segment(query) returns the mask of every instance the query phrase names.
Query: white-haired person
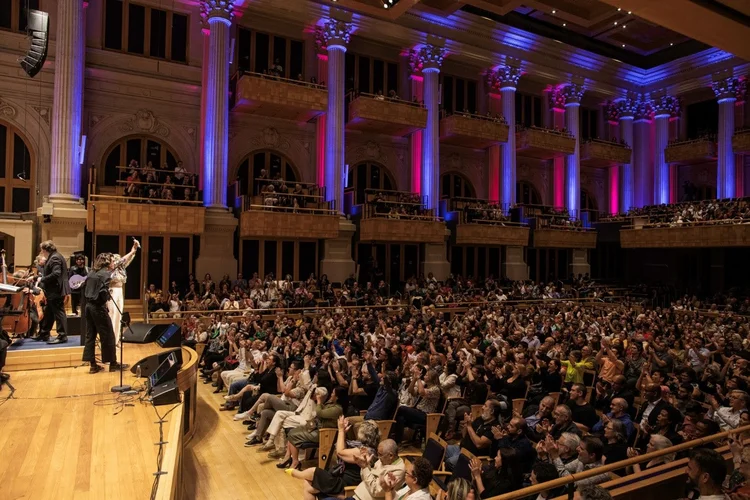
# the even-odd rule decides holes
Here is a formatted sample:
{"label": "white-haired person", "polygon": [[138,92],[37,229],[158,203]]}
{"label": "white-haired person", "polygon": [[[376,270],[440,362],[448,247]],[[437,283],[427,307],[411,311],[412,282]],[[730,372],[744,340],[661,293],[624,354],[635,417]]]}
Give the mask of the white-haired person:
{"label": "white-haired person", "polygon": [[[673,443],[666,437],[660,434],[652,434],[648,442],[646,449],[646,453],[650,453],[666,449],[673,446]],[[674,461],[676,454],[672,453],[655,458],[645,464],[644,469],[649,469],[659,465]],[[634,458],[640,454],[637,449],[629,448],[627,453],[629,458]],[[633,472],[636,473],[641,472],[642,468],[640,464],[633,464]]]}
{"label": "white-haired person", "polygon": [[217,383],[216,393],[220,392],[225,387],[230,387],[233,382],[247,378],[252,373],[252,369],[248,361],[247,345],[249,341],[244,339],[239,339],[239,346],[236,341],[236,331],[233,327],[228,335],[229,341],[229,355],[238,361],[237,366],[231,370],[225,370],[220,372],[220,379]]}
{"label": "white-haired person", "polygon": [[124,306],[124,299],[123,288],[127,280],[127,273],[126,269],[132,262],[141,244],[135,239],[133,239],[133,245],[129,253],[122,257],[118,254],[113,255],[111,267],[112,270],[111,279],[109,283],[109,292],[112,304],[108,306],[109,316],[111,320],[115,336],[116,346],[120,343],[122,328],[121,323]]}
{"label": "white-haired person", "polygon": [[283,461],[276,466],[279,468],[286,468],[291,462],[287,448],[286,434],[292,429],[306,425],[315,419],[316,414],[315,409],[318,398],[327,399],[328,395],[328,388],[311,386],[295,410],[279,410],[275,412],[267,429],[268,437],[259,451],[270,451],[268,458],[277,459],[284,457]]}

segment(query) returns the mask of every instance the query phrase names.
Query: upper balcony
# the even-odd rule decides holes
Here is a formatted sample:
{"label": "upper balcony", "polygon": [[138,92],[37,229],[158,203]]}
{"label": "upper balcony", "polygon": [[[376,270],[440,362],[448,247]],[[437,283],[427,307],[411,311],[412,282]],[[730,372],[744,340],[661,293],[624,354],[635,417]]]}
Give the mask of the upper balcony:
{"label": "upper balcony", "polygon": [[359,239],[363,242],[389,242],[443,244],[446,239],[446,227],[443,221],[435,215],[433,210],[427,209],[421,195],[414,193],[378,190],[367,190],[365,203],[356,207],[361,216],[359,231]]}
{"label": "upper balcony", "polygon": [[273,239],[285,238],[306,239],[329,239],[338,237],[340,213],[333,209],[333,202],[327,202],[319,189],[307,189],[297,194],[291,187],[282,191],[272,190],[273,184],[263,184],[262,191],[258,195],[242,197],[240,221],[240,237],[256,239],[260,238]]}
{"label": "upper balcony", "polygon": [[484,149],[494,144],[508,141],[509,127],[503,117],[492,117],[473,114],[467,112],[451,114],[446,114],[440,121],[440,139],[443,143],[479,149]]}
{"label": "upper balcony", "polygon": [[575,152],[576,138],[571,134],[566,131],[562,131],[531,126],[533,127],[521,128],[516,132],[516,151],[526,157],[544,160],[548,160],[572,154]]}
{"label": "upper balcony", "polygon": [[750,153],[750,127],[745,129],[741,129],[736,131],[733,137],[732,144],[733,142],[733,151],[736,153]]}
{"label": "upper balcony", "polygon": [[742,219],[681,223],[677,224],[651,223],[643,219],[633,221],[634,225],[620,230],[620,240],[622,248],[699,248],[722,247],[747,247],[750,240],[750,219]]}
{"label": "upper balcony", "polygon": [[351,93],[347,96],[348,102],[348,117],[347,128],[351,130],[401,137],[426,127],[427,117],[427,109],[421,104],[395,98],[386,97],[381,94],[377,95],[362,93]]}
{"label": "upper balcony", "polygon": [[[455,245],[506,246],[527,246],[529,239],[529,229],[527,224],[512,222],[503,208],[499,204],[477,199],[465,198],[451,198],[448,202],[446,219],[449,223],[455,237]],[[451,223],[455,221],[455,225]]]}
{"label": "upper balcony", "polygon": [[632,150],[627,144],[615,141],[609,141],[598,139],[592,139],[581,144],[580,148],[581,164],[588,167],[607,167],[616,164],[631,164]]}
{"label": "upper balcony", "polygon": [[717,160],[717,148],[715,138],[710,136],[705,136],[700,138],[686,141],[674,142],[670,143],[664,151],[665,161],[670,164],[689,165],[704,163]]}
{"label": "upper balcony", "polygon": [[328,94],[326,88],[320,85],[298,80],[294,80],[257,73],[243,73],[235,75],[232,79],[234,110],[246,112],[258,115],[297,121],[306,122],[327,110]]}

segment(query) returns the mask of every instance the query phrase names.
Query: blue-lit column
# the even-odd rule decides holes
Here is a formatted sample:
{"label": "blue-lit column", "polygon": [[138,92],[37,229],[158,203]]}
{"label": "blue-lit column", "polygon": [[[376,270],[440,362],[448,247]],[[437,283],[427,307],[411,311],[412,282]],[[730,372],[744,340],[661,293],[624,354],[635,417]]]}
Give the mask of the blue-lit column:
{"label": "blue-lit column", "polygon": [[679,115],[679,110],[680,106],[679,101],[676,97],[666,95],[662,95],[654,99],[653,104],[655,125],[654,146],[654,204],[670,204],[670,175],[669,166],[665,159],[665,150],[668,145],[669,137],[669,121],[671,117]]}
{"label": "blue-lit column", "polygon": [[516,161],[516,143],[515,126],[516,122],[515,109],[515,95],[519,79],[522,73],[520,68],[508,65],[502,65],[495,70],[495,84],[500,92],[501,98],[502,113],[509,127],[509,133],[507,142],[501,144],[500,181],[500,201],[503,207],[510,209],[516,204],[517,166]]}
{"label": "blue-lit column", "polygon": [[201,116],[204,121],[203,153],[202,164],[204,205],[208,208],[227,209],[226,199],[228,174],[228,129],[229,101],[228,97],[230,29],[233,15],[233,0],[204,0],[201,4],[201,14],[208,26],[208,60],[202,62],[208,66],[204,73],[205,101]]}
{"label": "blue-lit column", "polygon": [[634,205],[639,208],[653,203],[653,178],[651,166],[652,157],[651,150],[651,125],[653,113],[650,102],[644,95],[638,94],[635,104],[634,129],[633,166],[635,188],[634,193]]}
{"label": "blue-lit column", "polygon": [[345,61],[346,47],[349,41],[352,28],[350,23],[331,19],[319,28],[320,37],[328,55],[327,72],[328,105],[326,119],[325,152],[325,173],[326,197],[328,201],[334,201],[336,210],[343,211],[344,189],[345,133]]}
{"label": "blue-lit column", "polygon": [[732,77],[713,82],[712,87],[717,98],[719,106],[718,143],[717,188],[717,198],[719,199],[735,197],[736,187],[735,157],[733,152],[732,139],[735,127],[735,115],[734,108],[739,82],[737,78]]}
{"label": "blue-lit column", "polygon": [[85,58],[84,3],[80,0],[58,1],[54,69],[54,92],[52,118],[50,189],[50,201],[78,202],[81,190],[81,167],[79,157],[79,146],[81,139],[81,124]]}
{"label": "blue-lit column", "polygon": [[566,156],[565,165],[565,205],[571,217],[579,217],[580,191],[580,163],[579,122],[579,109],[584,90],[581,85],[574,83],[569,83],[562,89],[562,93],[565,98],[565,115],[566,129],[576,137],[575,149],[573,154]]}
{"label": "blue-lit column", "polygon": [[624,213],[634,206],[634,186],[633,163],[634,148],[633,131],[633,124],[635,113],[635,103],[633,99],[629,97],[618,102],[620,137],[631,149],[631,163],[620,165],[620,188],[619,211]]}

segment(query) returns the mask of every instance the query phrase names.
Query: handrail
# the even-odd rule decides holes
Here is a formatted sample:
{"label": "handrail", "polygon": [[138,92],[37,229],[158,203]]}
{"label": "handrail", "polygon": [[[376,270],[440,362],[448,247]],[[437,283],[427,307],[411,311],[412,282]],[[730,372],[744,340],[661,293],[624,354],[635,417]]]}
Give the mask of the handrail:
{"label": "handrail", "polygon": [[442,118],[447,118],[451,116],[456,116],[493,122],[508,125],[507,120],[504,116],[500,114],[492,115],[482,115],[466,111],[452,111],[444,110],[441,112]]}
{"label": "handrail", "polygon": [[332,209],[312,208],[286,207],[266,205],[258,205],[252,204],[246,206],[244,211],[254,211],[277,212],[290,212],[292,213],[309,212],[313,215],[340,216],[341,214],[337,211]]}
{"label": "handrail", "polygon": [[156,199],[118,195],[89,194],[89,201],[95,201],[99,200],[104,201],[137,201],[150,202],[154,204],[183,205],[187,205],[200,207],[204,206],[202,201],[183,200],[170,200],[158,198]]}
{"label": "handrail", "polygon": [[581,231],[596,232],[596,228],[589,228],[581,226],[556,225],[550,224],[549,226],[545,226],[537,229],[565,230],[570,231]]}
{"label": "handrail", "polygon": [[[657,222],[650,222],[637,226],[638,229],[646,229],[665,228],[672,229],[676,228],[704,226],[719,225],[735,225],[750,224],[750,218],[740,217],[731,219],[723,219],[699,221],[689,221],[677,222],[673,221]],[[636,229],[635,223],[632,225],[623,227],[623,229]],[[631,218],[650,218],[650,216],[634,216]]]}
{"label": "handrail", "polygon": [[[173,170],[166,170],[156,167],[151,167],[151,168],[140,166],[139,167],[125,166],[120,165],[115,167],[116,169],[123,170],[130,170],[141,171],[150,170],[159,173],[173,173],[171,174],[177,173]],[[188,175],[194,175],[196,176],[200,174],[192,172],[186,170],[185,172],[181,172],[181,174]]]}
{"label": "handrail", "polygon": [[404,194],[413,196],[417,197],[421,197],[421,194],[407,191],[389,190],[373,188],[365,188],[365,194],[372,193],[387,193]]}
{"label": "handrail", "polygon": [[325,90],[327,88],[322,85],[317,83],[313,83],[302,80],[297,80],[273,75],[254,72],[244,71],[239,72],[239,79],[243,76],[247,76],[264,79],[275,80],[296,85],[306,86],[312,88],[321,90]]}
{"label": "handrail", "polygon": [[423,215],[401,214],[380,213],[371,214],[369,218],[382,218],[394,220],[423,220],[433,222],[441,222],[444,220],[438,216]]}
{"label": "handrail", "polygon": [[512,222],[509,220],[482,219],[475,219],[470,222],[462,222],[462,225],[465,225],[477,223],[482,223],[488,225],[499,225],[517,227],[528,227],[528,223],[520,222]]}
{"label": "handrail", "polygon": [[686,145],[703,142],[715,143],[716,139],[710,136],[706,135],[698,138],[693,139],[689,139],[681,141],[676,141],[668,143],[667,147],[681,146]]}
{"label": "handrail", "polygon": [[320,195],[304,194],[297,194],[289,192],[278,191],[269,192],[261,193],[251,196],[256,197],[262,197],[265,195],[272,194],[281,196],[309,198],[320,200],[324,199],[324,196]]}
{"label": "handrail", "polygon": [[650,461],[653,459],[676,453],[724,439],[733,434],[750,431],[750,425],[715,434],[711,436],[700,438],[635,457],[589,469],[585,471],[517,490],[491,498],[486,500],[514,500],[534,495],[546,490],[555,489],[579,481],[603,474],[609,473],[630,466]]}
{"label": "handrail", "polygon": [[117,180],[116,183],[122,185],[127,185],[131,184],[136,185],[160,186],[161,187],[170,186],[185,188],[195,188],[198,186],[191,185],[187,185],[171,183],[172,184],[166,184],[166,182],[155,182],[135,181],[121,180]]}
{"label": "handrail", "polygon": [[298,184],[302,186],[311,186],[319,189],[323,188],[316,183],[310,182],[294,181],[283,179],[259,178],[253,178],[252,181],[263,181],[271,183],[281,183],[281,182],[285,183],[294,184],[294,185]]}
{"label": "handrail", "polygon": [[410,101],[398,98],[394,98],[381,94],[380,95],[362,92],[351,91],[347,94],[350,98],[350,102],[352,102],[358,98],[362,97],[374,100],[385,101],[397,104],[407,105],[413,107],[417,107],[423,109],[425,108],[424,104],[418,102]]}
{"label": "handrail", "polygon": [[611,145],[623,147],[628,149],[632,149],[631,146],[626,143],[622,143],[618,141],[615,141],[597,138],[590,138],[586,140],[585,139],[584,144],[591,143],[597,143],[607,145]]}
{"label": "handrail", "polygon": [[544,133],[548,133],[553,135],[557,135],[568,138],[575,138],[575,136],[570,132],[542,127],[537,126],[533,125],[529,126],[523,126],[523,125],[519,127],[521,128],[517,128],[517,132],[522,132],[530,130],[539,131]]}

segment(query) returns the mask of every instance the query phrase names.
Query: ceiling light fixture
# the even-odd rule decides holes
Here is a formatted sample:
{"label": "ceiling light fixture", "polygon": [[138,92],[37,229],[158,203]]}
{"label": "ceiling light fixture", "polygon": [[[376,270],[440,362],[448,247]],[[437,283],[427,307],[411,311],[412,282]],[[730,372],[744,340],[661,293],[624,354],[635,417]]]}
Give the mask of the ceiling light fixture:
{"label": "ceiling light fixture", "polygon": [[615,26],[619,24],[618,23],[617,21],[614,21],[614,24]]}
{"label": "ceiling light fixture", "polygon": [[625,44],[622,44],[623,49],[625,46]]}
{"label": "ceiling light fixture", "polygon": [[670,46],[673,46],[674,44],[675,43],[670,43]]}
{"label": "ceiling light fixture", "polygon": [[631,15],[632,13],[632,11],[628,11],[628,15]]}
{"label": "ceiling light fixture", "polygon": [[568,25],[565,23],[563,23],[562,26],[565,27]]}
{"label": "ceiling light fixture", "polygon": [[553,15],[556,14],[556,10],[553,9],[552,12]]}
{"label": "ceiling light fixture", "polygon": [[625,29],[626,27],[626,25],[622,25],[622,28]]}
{"label": "ceiling light fixture", "polygon": [[617,11],[619,12],[623,9],[620,8],[618,8]]}

